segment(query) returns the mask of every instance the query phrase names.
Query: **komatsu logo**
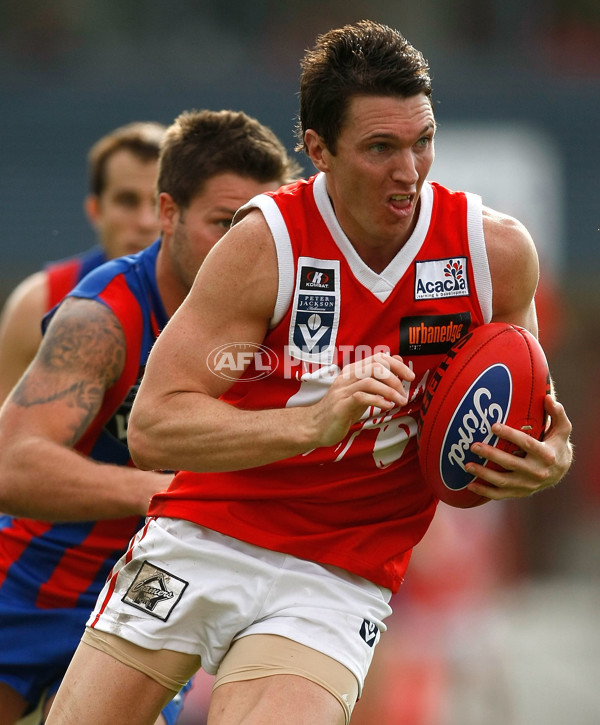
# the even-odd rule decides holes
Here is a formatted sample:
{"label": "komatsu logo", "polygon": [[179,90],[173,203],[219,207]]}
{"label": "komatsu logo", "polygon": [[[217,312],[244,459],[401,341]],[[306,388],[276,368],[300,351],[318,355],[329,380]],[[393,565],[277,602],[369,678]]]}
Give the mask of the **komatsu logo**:
{"label": "komatsu logo", "polygon": [[467,257],[458,257],[439,260],[432,260],[415,263],[415,300],[434,299],[452,297],[469,296],[469,290],[466,272]]}

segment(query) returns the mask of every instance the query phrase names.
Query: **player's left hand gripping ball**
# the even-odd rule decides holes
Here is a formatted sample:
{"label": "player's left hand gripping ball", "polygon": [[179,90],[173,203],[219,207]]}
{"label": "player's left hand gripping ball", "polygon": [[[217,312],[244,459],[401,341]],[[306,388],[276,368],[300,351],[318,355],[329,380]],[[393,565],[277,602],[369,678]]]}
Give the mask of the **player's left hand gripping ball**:
{"label": "player's left hand gripping ball", "polygon": [[424,478],[439,499],[452,506],[465,508],[479,505],[491,500],[467,490],[467,485],[477,479],[465,470],[466,463],[474,462],[494,468],[499,466],[472,453],[470,449],[473,442],[482,442],[519,455],[521,450],[492,434],[491,426],[498,422],[523,431],[539,439],[543,437],[546,424],[544,401],[551,388],[547,360],[538,340],[524,328],[506,323],[490,323],[476,328],[458,341],[438,367],[428,385],[424,398],[418,432],[419,460]]}

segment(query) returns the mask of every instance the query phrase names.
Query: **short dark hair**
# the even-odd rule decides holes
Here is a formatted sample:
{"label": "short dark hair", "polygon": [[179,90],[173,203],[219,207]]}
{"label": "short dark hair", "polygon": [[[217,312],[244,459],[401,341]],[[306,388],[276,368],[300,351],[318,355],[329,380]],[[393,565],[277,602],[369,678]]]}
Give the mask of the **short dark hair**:
{"label": "short dark hair", "polygon": [[106,186],[106,169],[109,159],[117,152],[124,149],[128,151],[143,162],[148,162],[158,160],[162,140],[166,131],[166,126],[157,122],[133,122],[117,128],[101,138],[92,146],[88,153],[88,162],[90,193],[100,197]]}
{"label": "short dark hair", "polygon": [[224,110],[219,111],[203,110],[194,110],[181,113],[168,129],[161,148],[157,186],[158,193],[167,192],[177,204],[185,208],[201,192],[206,181],[219,173],[230,172],[262,182],[277,181],[281,184],[287,183],[300,173],[300,165],[289,157],[283,145],[272,131],[257,120],[240,111]]}
{"label": "short dark hair", "polygon": [[296,150],[306,150],[304,135],[307,129],[312,129],[320,135],[330,152],[335,154],[338,140],[346,115],[351,97],[359,95],[377,95],[409,97],[423,93],[431,100],[432,90],[428,64],[421,52],[415,49],[397,30],[372,21],[362,20],[353,25],[347,25],[318,36],[314,47],[306,51],[301,63],[302,72],[300,82],[300,107],[297,128],[298,143]]}

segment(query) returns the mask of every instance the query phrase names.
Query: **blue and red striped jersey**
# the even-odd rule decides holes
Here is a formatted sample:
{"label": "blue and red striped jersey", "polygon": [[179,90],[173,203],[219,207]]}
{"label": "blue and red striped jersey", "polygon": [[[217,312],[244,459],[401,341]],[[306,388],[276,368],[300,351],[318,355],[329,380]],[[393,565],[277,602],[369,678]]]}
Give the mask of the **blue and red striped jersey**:
{"label": "blue and red striped jersey", "polygon": [[[45,609],[82,607],[82,626],[110,570],[143,520],[138,516],[111,520],[64,523],[51,523],[2,515],[0,519],[0,597],[11,597]],[[159,240],[150,247],[135,255],[120,258],[99,266],[78,283],[68,296],[98,300],[108,306],[117,317],[125,333],[127,346],[126,364],[120,379],[106,392],[101,409],[75,448],[83,454],[102,462],[132,466],[126,439],[128,418],[151,347],[168,320],[157,287],[155,270],[156,258],[160,245]]]}
{"label": "blue and red striped jersey", "polygon": [[48,285],[48,295],[46,303],[46,311],[50,310],[56,305],[91,271],[107,261],[104,250],[99,246],[94,246],[88,250],[67,258],[51,262],[45,265],[44,270],[46,274]]}

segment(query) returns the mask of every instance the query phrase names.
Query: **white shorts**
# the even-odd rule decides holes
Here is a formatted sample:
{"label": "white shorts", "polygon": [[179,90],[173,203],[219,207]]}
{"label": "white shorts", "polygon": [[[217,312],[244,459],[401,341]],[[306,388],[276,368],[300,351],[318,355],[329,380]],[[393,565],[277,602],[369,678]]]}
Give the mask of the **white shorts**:
{"label": "white shorts", "polygon": [[127,553],[117,562],[87,623],[98,630],[111,633],[149,650],[166,649],[200,656],[203,669],[214,675],[233,641],[254,633],[279,635],[308,646],[338,661],[354,674],[359,684],[359,696],[381,631],[386,629],[383,621],[390,613],[391,591],[337,567],[319,564],[252,545],[183,520],[160,518],[150,520],[134,538]]}

